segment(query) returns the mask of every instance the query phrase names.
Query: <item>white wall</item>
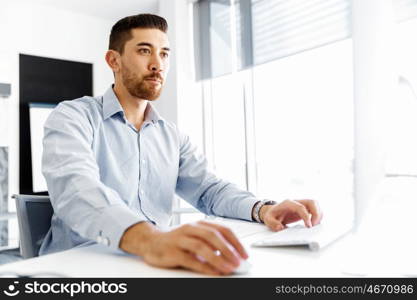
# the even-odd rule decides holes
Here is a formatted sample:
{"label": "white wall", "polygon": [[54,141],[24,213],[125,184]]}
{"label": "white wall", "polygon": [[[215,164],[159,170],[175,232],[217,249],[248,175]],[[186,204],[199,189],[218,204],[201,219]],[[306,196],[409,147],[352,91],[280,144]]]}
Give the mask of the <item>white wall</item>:
{"label": "white wall", "polygon": [[[9,178],[10,187],[9,194],[17,193],[19,188],[18,180],[19,158],[19,124],[18,120],[19,86],[19,53],[69,60],[93,63],[93,95],[101,95],[113,81],[113,76],[104,61],[104,55],[107,48],[109,33],[114,20],[102,19],[41,5],[35,2],[18,2],[11,0],[2,0],[0,12],[0,82],[12,83],[12,95],[6,99],[0,99],[0,145],[9,145],[9,165],[10,169]],[[12,204],[10,209],[14,208]]]}

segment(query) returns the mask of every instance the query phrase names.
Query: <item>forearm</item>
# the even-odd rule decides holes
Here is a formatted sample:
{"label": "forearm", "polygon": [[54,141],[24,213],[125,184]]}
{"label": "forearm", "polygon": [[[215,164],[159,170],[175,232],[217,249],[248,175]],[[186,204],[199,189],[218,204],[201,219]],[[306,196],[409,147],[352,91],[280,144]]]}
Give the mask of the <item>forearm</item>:
{"label": "forearm", "polygon": [[120,240],[119,248],[129,253],[134,254],[139,256],[143,256],[147,251],[147,247],[152,238],[157,234],[161,232],[153,224],[143,221],[145,222],[140,222],[133,225],[126,230],[122,236]]}
{"label": "forearm", "polygon": [[219,179],[216,184],[212,184],[204,191],[203,195],[200,199],[199,203],[206,208],[205,211],[206,214],[246,220],[252,220],[251,210],[254,204],[258,201],[254,195],[240,188],[235,185]]}
{"label": "forearm", "polygon": [[91,240],[98,240],[98,238],[103,238],[107,241],[106,244],[112,248],[117,250],[121,238],[126,229],[139,222],[146,220],[146,217],[134,211],[123,202],[115,191],[102,185],[101,183],[97,184],[85,176],[77,181],[83,181],[91,188],[85,188],[76,184],[68,185],[65,190],[65,180],[61,180],[59,175],[55,179],[49,179],[50,187],[49,192],[56,216],[66,224],[72,230],[77,233],[82,237]]}

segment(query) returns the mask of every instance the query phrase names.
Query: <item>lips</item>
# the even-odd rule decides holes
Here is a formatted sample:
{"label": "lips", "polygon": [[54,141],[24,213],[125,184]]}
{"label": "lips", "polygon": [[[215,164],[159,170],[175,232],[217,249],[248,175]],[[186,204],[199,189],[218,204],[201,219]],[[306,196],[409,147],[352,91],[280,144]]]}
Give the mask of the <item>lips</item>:
{"label": "lips", "polygon": [[159,83],[162,83],[162,80],[158,78],[152,77],[154,78],[146,78],[145,80],[151,81]]}

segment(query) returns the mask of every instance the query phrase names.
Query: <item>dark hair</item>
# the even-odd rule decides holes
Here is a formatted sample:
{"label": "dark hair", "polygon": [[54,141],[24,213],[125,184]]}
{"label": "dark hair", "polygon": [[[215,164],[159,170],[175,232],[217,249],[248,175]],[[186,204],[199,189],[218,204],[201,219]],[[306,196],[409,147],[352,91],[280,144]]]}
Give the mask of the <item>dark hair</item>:
{"label": "dark hair", "polygon": [[131,29],[140,28],[151,28],[158,29],[165,33],[167,32],[168,28],[167,23],[165,19],[159,16],[151,14],[140,14],[136,15],[130,16],[124,18],[120,20],[115,24],[113,26],[111,30],[109,42],[109,49],[117,51],[121,54],[123,54],[124,48],[125,43],[132,38]]}

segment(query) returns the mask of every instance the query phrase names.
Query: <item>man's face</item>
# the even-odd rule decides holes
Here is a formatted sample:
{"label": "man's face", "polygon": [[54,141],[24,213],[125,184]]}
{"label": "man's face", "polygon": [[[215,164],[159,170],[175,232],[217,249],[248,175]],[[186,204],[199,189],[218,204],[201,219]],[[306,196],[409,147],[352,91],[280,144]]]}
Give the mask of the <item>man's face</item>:
{"label": "man's face", "polygon": [[169,44],[167,35],[158,29],[132,29],[132,39],[126,42],[124,47],[124,51],[121,58],[119,77],[123,84],[131,95],[140,99],[153,100],[157,99],[161,93],[169,66]]}

